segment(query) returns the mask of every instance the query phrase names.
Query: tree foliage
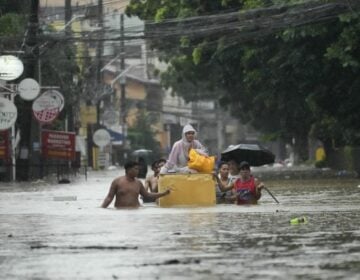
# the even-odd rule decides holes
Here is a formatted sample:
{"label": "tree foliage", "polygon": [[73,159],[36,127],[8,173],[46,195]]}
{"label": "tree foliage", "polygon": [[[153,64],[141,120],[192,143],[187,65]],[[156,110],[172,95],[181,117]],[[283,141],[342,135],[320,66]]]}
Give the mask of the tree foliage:
{"label": "tree foliage", "polygon": [[23,1],[17,0],[0,0],[0,51],[4,50],[7,51],[14,49],[20,49],[22,36],[24,35],[27,17],[25,12],[29,5],[21,3]]}
{"label": "tree foliage", "polygon": [[[242,121],[250,124],[264,133],[291,143],[295,141],[295,148],[301,159],[305,160],[307,156],[306,144],[309,133],[325,142],[329,151],[332,145],[359,144],[360,135],[358,135],[360,114],[357,109],[360,104],[360,98],[357,93],[360,85],[359,78],[359,55],[360,23],[358,14],[353,12],[319,23],[315,22],[299,27],[287,27],[277,32],[267,33],[261,38],[257,37],[245,42],[239,40],[236,34],[224,32],[207,36],[184,36],[179,39],[175,37],[163,41],[159,38],[151,39],[151,46],[161,52],[160,58],[168,63],[168,69],[162,75],[162,83],[187,100],[216,99]],[[255,0],[230,1],[142,1],[133,0],[127,10],[128,14],[137,15],[143,19],[158,22],[174,18],[181,19],[185,17],[204,17],[236,10],[242,12],[252,9],[267,7],[274,5],[292,5],[310,1],[277,1]],[[181,20],[176,27],[181,28]],[[153,28],[151,23],[148,28]]]}
{"label": "tree foliage", "polygon": [[24,30],[23,25],[23,17],[22,17],[17,14],[13,13],[9,13],[0,17],[0,36],[18,34],[22,32]]}
{"label": "tree foliage", "polygon": [[23,1],[19,0],[0,0],[0,36],[9,35],[16,35],[24,31],[24,27],[26,16],[25,12],[28,7],[28,3],[24,5]]}
{"label": "tree foliage", "polygon": [[144,110],[140,110],[137,116],[136,121],[134,125],[128,128],[128,138],[130,141],[132,150],[143,149],[153,150],[153,156],[159,157],[160,148],[159,144],[155,139],[155,133],[151,128],[153,123],[151,119],[151,116],[147,114]]}

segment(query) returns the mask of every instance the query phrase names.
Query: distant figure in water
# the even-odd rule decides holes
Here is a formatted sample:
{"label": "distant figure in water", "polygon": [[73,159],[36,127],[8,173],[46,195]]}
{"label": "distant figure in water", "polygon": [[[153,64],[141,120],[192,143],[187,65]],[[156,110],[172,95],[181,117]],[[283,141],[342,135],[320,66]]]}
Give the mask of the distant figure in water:
{"label": "distant figure in water", "polygon": [[146,198],[151,198],[156,199],[164,196],[170,194],[171,189],[169,188],[163,192],[159,193],[150,193],[146,191],[144,186],[140,180],[136,178],[139,172],[139,162],[130,161],[125,164],[125,176],[118,177],[113,180],[108,193],[101,206],[103,208],[107,208],[115,196],[115,201],[114,208],[136,208],[140,206],[139,199],[139,194]]}
{"label": "distant figure in water", "polygon": [[140,178],[141,178],[145,179],[148,171],[147,163],[145,159],[143,157],[139,157],[138,159],[139,167],[139,173],[137,177]]}

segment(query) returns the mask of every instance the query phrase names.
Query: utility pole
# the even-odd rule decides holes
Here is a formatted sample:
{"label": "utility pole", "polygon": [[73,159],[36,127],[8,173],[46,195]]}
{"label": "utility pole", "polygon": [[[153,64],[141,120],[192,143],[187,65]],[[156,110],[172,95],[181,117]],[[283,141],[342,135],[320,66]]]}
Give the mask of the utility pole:
{"label": "utility pole", "polygon": [[[101,77],[102,62],[101,60],[103,52],[103,31],[104,33],[103,26],[103,0],[98,0],[97,9],[97,18],[99,29],[97,32],[97,39],[96,58],[95,78],[95,85],[94,87],[95,91],[95,95],[94,99],[97,100],[97,97],[102,94],[101,89],[101,82],[102,84]],[[98,156],[94,152],[94,145],[92,139],[96,129],[100,128],[100,100],[95,102],[96,110],[96,124],[88,124],[87,132],[88,150],[88,165],[95,168],[96,166],[94,163]]]}
{"label": "utility pole", "polygon": [[70,22],[72,18],[72,11],[71,4],[71,0],[65,0],[65,29],[66,35],[70,35],[71,33],[71,26],[66,24]]}
{"label": "utility pole", "polygon": [[[104,29],[103,31],[103,2],[102,0],[98,0],[98,11],[97,9],[98,15],[97,13],[98,23],[100,28],[98,32],[98,43],[96,53],[97,66],[96,69],[96,93],[97,95],[103,93],[98,91],[100,91],[100,86],[102,82],[101,79],[101,73],[102,65],[101,58],[103,51],[103,41],[102,41]],[[100,101],[96,104],[97,118],[97,125],[101,124],[100,123]]]}
{"label": "utility pole", "polygon": [[[18,111],[20,112],[18,121],[19,125],[21,138],[20,141],[20,153],[18,161],[16,164],[18,177],[21,180],[29,180],[30,163],[34,164],[33,155],[33,142],[38,136],[38,128],[32,117],[32,101],[23,101],[18,104]],[[31,0],[30,9],[30,15],[28,25],[28,35],[25,40],[25,43],[29,50],[25,55],[26,60],[25,76],[28,77],[35,78],[36,69],[38,62],[39,55],[38,40],[37,36],[39,25],[38,13],[39,7],[39,0]]]}
{"label": "utility pole", "polygon": [[[70,23],[72,19],[72,11],[71,0],[65,0],[65,31],[66,37],[70,37],[72,34],[71,24]],[[73,108],[74,104],[72,104],[69,108],[68,114],[66,117],[66,124],[67,130],[72,132],[75,130],[74,127],[74,123]],[[72,96],[76,95],[75,94],[73,91]]]}
{"label": "utility pole", "polygon": [[[127,133],[126,114],[126,78],[125,73],[120,79],[120,94],[121,92],[120,99],[120,123],[122,127],[123,137],[123,145],[125,149]],[[125,43],[124,38],[125,40],[124,31],[124,15],[123,12],[120,16],[120,66],[122,74],[125,70]]]}

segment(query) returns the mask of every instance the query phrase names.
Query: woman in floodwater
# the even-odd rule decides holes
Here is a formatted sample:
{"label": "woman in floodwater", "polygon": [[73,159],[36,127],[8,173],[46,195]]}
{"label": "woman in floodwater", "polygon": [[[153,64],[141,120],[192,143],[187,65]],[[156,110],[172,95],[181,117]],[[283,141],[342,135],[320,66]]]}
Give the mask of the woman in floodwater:
{"label": "woman in floodwater", "polygon": [[197,173],[197,171],[192,169],[188,168],[187,164],[189,159],[189,153],[190,149],[195,149],[202,154],[207,155],[206,149],[196,138],[197,134],[195,129],[189,124],[188,124],[183,127],[182,138],[175,142],[170,153],[167,161],[165,165],[161,169],[160,173],[163,174],[171,172],[174,173]]}

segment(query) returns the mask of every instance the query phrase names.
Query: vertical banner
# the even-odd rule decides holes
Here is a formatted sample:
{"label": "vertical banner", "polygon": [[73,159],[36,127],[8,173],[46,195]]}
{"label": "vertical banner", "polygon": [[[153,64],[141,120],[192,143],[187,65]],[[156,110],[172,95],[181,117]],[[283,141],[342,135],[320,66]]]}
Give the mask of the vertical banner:
{"label": "vertical banner", "polygon": [[11,160],[10,159],[9,138],[9,131],[7,130],[3,130],[5,131],[0,131],[0,159],[7,161]]}
{"label": "vertical banner", "polygon": [[75,160],[75,133],[73,132],[51,131],[49,130],[42,130],[42,154],[44,158],[54,158],[68,160]]}

